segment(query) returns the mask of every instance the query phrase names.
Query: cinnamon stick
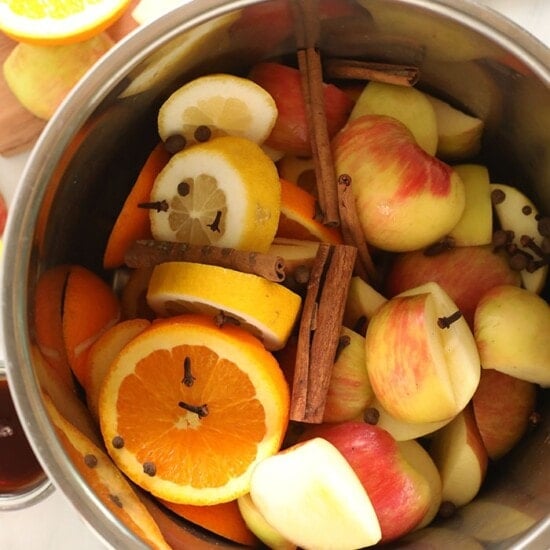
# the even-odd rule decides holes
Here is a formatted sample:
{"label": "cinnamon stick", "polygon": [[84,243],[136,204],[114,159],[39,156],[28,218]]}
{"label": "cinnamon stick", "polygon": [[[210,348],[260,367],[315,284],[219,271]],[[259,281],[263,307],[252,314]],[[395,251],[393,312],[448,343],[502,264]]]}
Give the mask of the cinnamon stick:
{"label": "cinnamon stick", "polygon": [[181,261],[194,262],[224,267],[247,273],[258,275],[268,280],[281,283],[285,278],[285,263],[283,258],[269,254],[218,247],[210,245],[203,246],[186,243],[149,240],[138,240],[131,245],[125,255],[125,262],[127,266],[133,268],[152,267],[158,264],[171,261]]}
{"label": "cinnamon stick", "polygon": [[323,224],[330,226],[336,226],[340,224],[337,200],[336,181],[326,117],[324,97],[324,88],[322,66],[320,54],[316,47],[319,33],[318,24],[318,13],[315,0],[302,0],[292,4],[298,45],[297,58],[306,110],[307,123],[309,132],[318,190],[318,197],[323,217]]}
{"label": "cinnamon stick", "polygon": [[366,80],[387,83],[401,86],[410,87],[414,86],[419,80],[419,69],[413,66],[364,61],[349,59],[329,59],[324,62],[325,75],[329,78],[347,80]]}
{"label": "cinnamon stick", "polygon": [[310,375],[312,370],[310,364],[310,352],[312,333],[316,324],[316,316],[318,301],[326,264],[328,260],[331,247],[328,243],[320,243],[310,274],[307,287],[307,292],[303,302],[298,334],[290,413],[290,419],[301,421],[306,418],[308,387],[310,383]]}
{"label": "cinnamon stick", "polygon": [[339,344],[345,305],[357,254],[357,248],[345,245],[330,245],[323,243],[320,247],[313,267],[304,304],[299,330],[290,417],[294,420],[311,423],[322,423],[332,370]]}

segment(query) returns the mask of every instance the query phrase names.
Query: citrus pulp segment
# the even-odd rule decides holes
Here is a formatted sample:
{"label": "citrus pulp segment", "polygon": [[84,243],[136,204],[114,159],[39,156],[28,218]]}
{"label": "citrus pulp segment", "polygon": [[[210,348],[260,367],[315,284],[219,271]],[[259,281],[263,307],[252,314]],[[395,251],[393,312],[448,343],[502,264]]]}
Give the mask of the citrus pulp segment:
{"label": "citrus pulp segment", "polygon": [[262,252],[266,252],[274,237],[279,219],[281,194],[279,178],[274,164],[258,145],[247,139],[227,136],[214,139],[182,151],[174,155],[156,179],[150,196],[151,206],[150,212],[151,230],[154,238],[158,240],[185,242],[200,245],[210,245]]}
{"label": "citrus pulp segment", "polygon": [[228,74],[213,74],[194,79],[177,90],[166,100],[159,110],[158,119],[158,128],[161,138],[165,141],[172,136],[183,136],[187,145],[201,141],[200,132],[207,128],[207,135],[214,137],[229,135],[247,138],[260,144],[269,136],[277,117],[277,109],[274,101],[270,94],[258,85],[247,79]]}
{"label": "citrus pulp segment", "polygon": [[201,505],[229,502],[248,491],[251,473],[256,464],[279,450],[288,423],[289,389],[277,362],[255,337],[238,327],[228,325],[220,328],[209,317],[187,315],[156,322],[126,345],[114,361],[102,385],[99,404],[101,430],[109,454],[124,473],[137,484],[155,496],[171,502]]}
{"label": "citrus pulp segment", "polygon": [[48,45],[60,45],[83,41],[98,34],[118,19],[127,7],[131,0],[83,0],[76,2],[68,2],[64,0],[49,0],[45,2],[41,0],[1,0],[0,5],[0,30],[17,41]]}
{"label": "citrus pulp segment", "polygon": [[224,322],[237,323],[260,339],[267,349],[274,350],[283,348],[299,315],[301,304],[300,296],[281,285],[253,274],[244,273],[222,267],[188,262],[166,262],[155,267],[150,279],[147,295],[148,304],[158,315],[163,317],[185,313],[203,313]]}

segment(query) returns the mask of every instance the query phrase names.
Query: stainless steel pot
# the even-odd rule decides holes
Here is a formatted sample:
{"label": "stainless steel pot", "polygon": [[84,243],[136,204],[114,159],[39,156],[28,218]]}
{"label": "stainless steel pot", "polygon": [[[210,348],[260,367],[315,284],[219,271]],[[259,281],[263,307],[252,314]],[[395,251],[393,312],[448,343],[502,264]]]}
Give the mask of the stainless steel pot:
{"label": "stainless steel pot", "polygon": [[[294,53],[295,44],[292,35],[281,44],[270,43],[270,25],[239,25],[240,10],[256,2],[249,0],[196,0],[145,27],[120,43],[86,76],[50,122],[32,154],[13,204],[6,239],[2,292],[3,333],[9,383],[30,442],[53,483],[64,492],[87,523],[108,544],[116,548],[141,547],[142,543],[114,518],[76,472],[60,444],[45,410],[29,352],[33,341],[33,321],[29,313],[37,277],[45,268],[65,262],[81,263],[101,273],[100,260],[110,226],[148,150],[156,142],[155,115],[160,103],[178,84],[198,74],[220,70],[241,72],[261,57]],[[548,49],[529,35],[495,13],[469,1],[439,0],[358,0],[372,14],[363,18],[325,15],[321,28],[321,50],[334,55],[367,57],[373,60],[418,63],[422,72],[419,86],[449,99],[486,121],[483,161],[488,164],[494,179],[524,187],[545,212],[550,214],[550,55]],[[543,548],[550,547],[550,444],[550,409],[547,393],[541,406],[544,422],[508,457],[495,467],[478,499],[436,529],[425,529],[411,546],[442,540],[440,547]],[[197,548],[225,544],[189,528],[189,538],[183,546]]]}

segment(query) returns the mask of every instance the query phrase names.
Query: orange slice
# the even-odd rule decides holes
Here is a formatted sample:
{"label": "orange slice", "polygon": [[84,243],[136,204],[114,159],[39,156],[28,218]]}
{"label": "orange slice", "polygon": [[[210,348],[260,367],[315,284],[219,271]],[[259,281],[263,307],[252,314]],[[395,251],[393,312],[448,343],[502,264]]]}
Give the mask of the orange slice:
{"label": "orange slice", "polygon": [[325,242],[333,244],[341,244],[343,241],[342,236],[339,230],[333,227],[328,227],[315,219],[316,213],[316,201],[315,197],[297,185],[281,179],[281,212],[276,237]]}
{"label": "orange slice", "polygon": [[150,321],[145,319],[132,319],[130,320],[122,321],[107,329],[96,341],[91,347],[86,360],[87,381],[86,394],[86,401],[89,409],[96,422],[99,418],[98,407],[100,388],[112,362],[124,346],[135,337],[150,326]]}
{"label": "orange slice", "polygon": [[81,385],[86,389],[88,382],[87,378],[86,361],[87,355],[91,346],[102,333],[118,321],[120,314],[120,308],[118,299],[109,285],[97,275],[86,268],[76,265],[70,267],[65,290],[63,308],[63,337],[70,367]]}
{"label": "orange slice", "polygon": [[63,335],[62,323],[64,294],[70,269],[69,265],[61,265],[49,269],[40,275],[36,287],[34,301],[34,326],[37,345],[48,363],[68,386],[73,386],[73,377],[69,365]]}
{"label": "orange slice", "polygon": [[156,322],[126,345],[113,363],[103,383],[99,401],[100,426],[107,450],[121,470],[138,485],[158,498],[177,503],[200,505],[211,505],[233,500],[249,491],[251,473],[257,463],[279,451],[288,422],[289,408],[289,389],[277,362],[257,339],[239,327],[228,325],[219,328],[209,317],[189,315]]}
{"label": "orange slice", "polygon": [[2,0],[0,4],[0,29],[16,41],[48,45],[60,45],[83,41],[98,34],[117,20],[128,6],[131,0],[81,0],[77,1],[57,0]]}
{"label": "orange slice", "polygon": [[249,547],[257,547],[259,541],[247,526],[241,514],[236,499],[229,502],[208,506],[198,506],[187,504],[177,504],[166,501],[161,501],[163,505],[176,514],[195,524],[207,529],[212,532],[225,538]]}
{"label": "orange slice", "polygon": [[148,210],[137,206],[148,201],[155,179],[167,163],[170,157],[163,144],[159,143],[151,152],[139,174],[137,179],[124,204],[111,231],[104,254],[103,264],[106,269],[113,269],[124,264],[124,256],[128,248],[135,240],[152,238]]}
{"label": "orange slice", "polygon": [[97,446],[61,415],[48,397],[44,395],[44,401],[50,417],[55,426],[60,441],[73,465],[97,496],[111,512],[115,516],[134,533],[153,548],[160,550],[170,548],[164,539],[158,526],[129,484],[104,451]]}

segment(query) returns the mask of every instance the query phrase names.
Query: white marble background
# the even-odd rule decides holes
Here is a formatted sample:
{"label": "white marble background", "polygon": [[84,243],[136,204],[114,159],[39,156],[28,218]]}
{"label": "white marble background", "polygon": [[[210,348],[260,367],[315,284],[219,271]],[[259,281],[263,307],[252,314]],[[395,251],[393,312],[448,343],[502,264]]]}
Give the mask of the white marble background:
{"label": "white marble background", "polygon": [[[104,550],[105,546],[83,522],[62,494],[55,492],[44,501],[25,510],[0,513],[0,548],[8,550],[72,550],[76,548],[80,550]],[[543,42],[550,46],[550,0],[478,0],[478,3],[486,5],[503,14],[529,31]],[[9,158],[0,157],[0,190],[9,202],[12,196],[22,169],[27,159],[27,153]]]}

